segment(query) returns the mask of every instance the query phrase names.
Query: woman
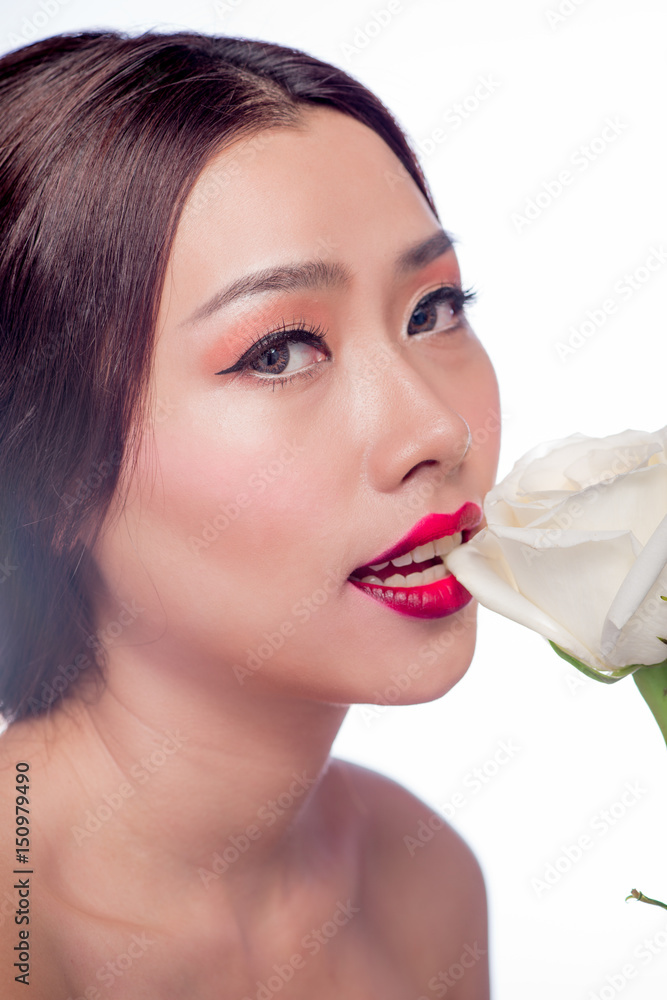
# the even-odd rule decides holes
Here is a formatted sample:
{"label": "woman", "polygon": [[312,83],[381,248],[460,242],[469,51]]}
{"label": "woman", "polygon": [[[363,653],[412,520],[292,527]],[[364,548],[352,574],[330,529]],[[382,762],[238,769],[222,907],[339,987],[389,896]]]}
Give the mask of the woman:
{"label": "woman", "polygon": [[[497,383],[489,359],[468,325],[457,259],[406,139],[379,100],[341,71],[295,50],[255,41],[190,34],[127,36],[98,32],[47,39],[1,59],[3,244],[0,263],[2,540],[6,571],[1,594],[1,707],[10,724],[0,741],[2,776],[2,995],[48,997],[264,998],[274,996],[488,997],[488,950],[484,885],[477,859],[454,831],[398,783],[328,755],[350,704],[378,702],[377,692],[398,684],[404,705],[438,699],[464,674],[473,653],[476,615],[469,596],[447,572],[441,557],[480,528],[482,498],[495,480]],[[437,635],[439,660],[418,652]]]}

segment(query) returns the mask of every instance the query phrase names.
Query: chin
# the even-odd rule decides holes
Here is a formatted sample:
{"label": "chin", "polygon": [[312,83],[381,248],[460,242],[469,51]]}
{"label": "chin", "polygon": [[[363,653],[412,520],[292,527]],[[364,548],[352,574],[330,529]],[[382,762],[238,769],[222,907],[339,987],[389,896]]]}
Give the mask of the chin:
{"label": "chin", "polygon": [[396,657],[391,657],[396,666],[388,666],[388,658],[384,660],[382,676],[367,697],[356,699],[362,703],[407,705],[430,702],[443,696],[464,676],[471,664],[475,648],[477,602],[473,601],[454,616],[431,623],[435,626],[415,648],[398,662]]}

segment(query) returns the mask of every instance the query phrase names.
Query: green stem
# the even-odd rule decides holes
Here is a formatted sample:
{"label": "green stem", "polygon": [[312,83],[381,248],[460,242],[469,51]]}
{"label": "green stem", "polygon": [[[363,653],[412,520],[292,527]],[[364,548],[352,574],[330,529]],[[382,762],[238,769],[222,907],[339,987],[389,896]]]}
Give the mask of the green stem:
{"label": "green stem", "polygon": [[667,744],[667,659],[661,663],[641,667],[632,674],[638,688],[656,720],[664,738]]}
{"label": "green stem", "polygon": [[663,902],[647,897],[640,890],[632,889],[630,895],[625,897],[626,901],[633,898],[646,903],[657,905],[663,908],[667,909],[667,905]]}

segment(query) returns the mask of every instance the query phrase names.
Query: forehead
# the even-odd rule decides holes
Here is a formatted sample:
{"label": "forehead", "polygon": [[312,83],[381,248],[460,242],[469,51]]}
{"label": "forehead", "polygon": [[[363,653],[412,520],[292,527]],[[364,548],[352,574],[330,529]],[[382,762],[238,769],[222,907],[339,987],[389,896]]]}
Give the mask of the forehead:
{"label": "forehead", "polygon": [[173,245],[170,262],[171,280],[185,279],[194,295],[205,295],[207,289],[224,275],[229,282],[249,271],[300,257],[343,255],[353,265],[368,260],[368,255],[389,258],[408,241],[419,238],[435,221],[427,202],[394,153],[376,132],[349,116],[325,107],[305,111],[296,127],[282,125],[239,140],[207,162],[186,202]]}

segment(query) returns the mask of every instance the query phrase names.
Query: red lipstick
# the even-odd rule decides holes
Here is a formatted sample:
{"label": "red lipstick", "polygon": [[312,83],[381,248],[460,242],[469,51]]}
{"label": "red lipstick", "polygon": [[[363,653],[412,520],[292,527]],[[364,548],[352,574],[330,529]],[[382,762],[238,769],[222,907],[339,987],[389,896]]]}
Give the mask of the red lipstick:
{"label": "red lipstick", "polygon": [[[377,574],[371,567],[376,564],[390,561],[406,554],[417,547],[448,535],[462,533],[462,541],[466,542],[482,519],[482,510],[476,503],[467,502],[454,513],[432,513],[424,517],[404,536],[396,544],[354,571],[348,579],[354,586],[386,606],[405,615],[429,619],[443,617],[454,613],[469,603],[473,596],[448,572],[443,578],[421,585],[404,587],[362,582],[362,576]],[[420,572],[429,567],[442,564],[442,559],[436,556],[411,566],[412,571]],[[402,572],[402,568],[384,567],[378,572],[384,572],[386,577],[396,572]]]}

